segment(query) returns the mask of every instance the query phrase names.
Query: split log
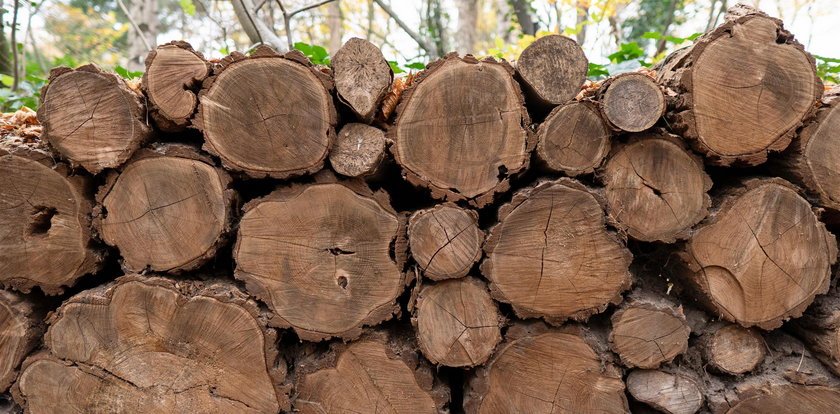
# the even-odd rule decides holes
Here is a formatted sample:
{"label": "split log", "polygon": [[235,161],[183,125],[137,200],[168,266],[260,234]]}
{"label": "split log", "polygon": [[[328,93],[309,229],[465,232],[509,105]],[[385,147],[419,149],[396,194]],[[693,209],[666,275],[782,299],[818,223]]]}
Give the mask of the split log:
{"label": "split log", "polygon": [[538,142],[536,149],[536,154],[550,170],[562,172],[570,176],[574,176],[591,173],[595,168],[599,167],[610,149],[610,132],[595,104],[585,101],[578,101],[560,106],[551,111],[537,131]]}
{"label": "split log", "polygon": [[727,325],[711,334],[704,344],[705,359],[712,368],[725,374],[738,375],[752,371],[765,359],[766,349],[762,335],[754,329],[749,329],[734,325]]}
{"label": "split log", "polygon": [[604,311],[609,304],[621,302],[621,292],[629,288],[631,281],[629,267],[632,257],[616,234],[606,229],[603,205],[599,198],[574,179],[563,178],[517,192],[510,203],[499,209],[499,223],[492,228],[484,249],[487,256],[481,266],[481,271],[491,282],[491,290],[495,299],[511,304],[516,314],[521,318],[542,317],[550,323],[558,324],[568,319],[584,320],[593,314]]}
{"label": "split log", "polygon": [[417,298],[415,316],[412,322],[417,328],[416,334],[420,349],[432,363],[453,367],[472,367],[485,363],[501,340],[500,326],[502,318],[484,283],[478,279],[471,277],[450,280],[422,287]]}
{"label": "split log", "polygon": [[652,77],[642,73],[624,73],[609,79],[602,84],[598,91],[598,100],[605,119],[616,130],[631,132],[639,132],[649,129],[664,115],[666,108],[666,101],[662,89]]}
{"label": "split log", "polygon": [[707,193],[712,186],[712,181],[704,171],[702,159],[686,150],[678,137],[662,132],[635,134],[627,143],[614,148],[600,176],[605,186],[605,196],[608,212],[617,222],[617,226],[635,239],[648,242],[661,241],[668,243],[687,237],[690,229],[707,215],[711,200]]}
{"label": "split log", "polygon": [[75,167],[80,166],[95,175],[106,168],[114,168],[123,164],[141,144],[151,136],[151,129],[148,124],[142,94],[130,88],[122,78],[115,74],[102,71],[97,65],[91,64],[74,69],[59,67],[52,70],[47,84],[42,91],[42,102],[36,114],[43,127],[43,138]]}
{"label": "split log", "polygon": [[393,79],[393,71],[378,47],[363,39],[357,38],[351,38],[336,52],[331,62],[334,75],[336,92],[339,100],[349,107],[356,115],[361,122],[371,123],[376,115],[382,101],[390,90]]}
{"label": "split log", "polygon": [[566,103],[577,95],[586,78],[588,71],[588,61],[580,45],[571,38],[559,35],[549,35],[537,39],[524,49],[516,62],[517,75],[529,97],[539,107],[548,107]]}
{"label": "split log", "polygon": [[620,356],[623,365],[632,368],[636,367],[650,369],[659,367],[663,363],[671,362],[675,357],[687,351],[690,329],[683,314],[671,303],[661,298],[647,297],[633,297],[612,315],[612,328],[609,339],[612,350]]}
{"label": "split log", "polygon": [[667,414],[694,414],[703,406],[704,398],[699,385],[695,380],[686,376],[678,375],[655,370],[634,370],[628,376],[626,382],[627,389],[633,398]]}
{"label": "split log", "polygon": [[387,195],[383,192],[373,193],[361,183],[338,183],[326,176],[317,176],[322,181],[309,185],[299,185],[279,189],[267,196],[245,204],[233,255],[237,265],[234,276],[245,282],[249,292],[267,304],[274,314],[273,323],[281,327],[292,327],[302,340],[318,341],[332,337],[350,339],[359,336],[363,325],[374,325],[389,318],[399,309],[395,301],[410,280],[402,273],[405,257],[405,219],[390,207]]}
{"label": "split log", "polygon": [[45,350],[27,359],[13,391],[16,401],[30,413],[96,412],[133,413],[188,412],[225,413],[272,413],[289,409],[287,391],[279,387],[286,374],[284,364],[276,365],[276,332],[265,325],[265,316],[260,314],[257,304],[231,284],[224,282],[208,283],[129,275],[107,285],[80,293],[66,301],[48,320],[50,326],[44,339]]}
{"label": "split log", "polygon": [[804,187],[812,194],[816,195],[820,205],[840,212],[840,181],[837,177],[840,172],[837,161],[840,156],[840,112],[840,86],[825,92],[820,109],[817,111],[816,120],[805,127],[793,141],[781,159],[780,166],[796,182]]}
{"label": "split log", "polygon": [[459,58],[456,53],[450,53],[444,58],[432,63],[413,80],[412,84],[403,92],[395,123],[389,133],[395,144],[391,148],[407,179],[413,184],[430,189],[432,197],[454,201],[465,200],[474,206],[481,207],[493,201],[494,194],[509,189],[509,177],[527,168],[532,148],[530,134],[526,127],[530,122],[519,86],[513,78],[513,69],[506,62],[498,62],[490,58],[480,61],[470,56]]}
{"label": "split log", "polygon": [[103,258],[102,252],[94,248],[90,228],[92,200],[89,193],[92,185],[89,177],[81,174],[73,175],[70,166],[55,161],[50,153],[39,147],[4,142],[0,144],[0,179],[5,184],[0,187],[0,227],[3,233],[0,249],[0,284],[27,293],[36,285],[46,294],[53,295],[61,293],[64,286],[73,286],[79,277],[98,271]]}
{"label": "split log", "polygon": [[397,414],[433,413],[447,412],[443,407],[450,399],[448,387],[435,379],[433,369],[418,356],[415,342],[393,335],[387,336],[379,332],[373,332],[350,344],[334,343],[325,354],[296,359],[296,396],[293,402],[294,409],[303,414],[325,414],[354,412],[378,413],[382,407],[388,407],[387,412]]}
{"label": "split log", "polygon": [[796,320],[791,324],[794,332],[801,340],[807,344],[815,355],[822,363],[836,374],[840,376],[840,289],[834,286],[827,296],[818,296],[814,303],[806,312],[802,318]]}
{"label": "split log", "polygon": [[583,413],[630,413],[625,395],[620,370],[608,363],[604,363],[588,344],[577,334],[547,329],[539,324],[513,326],[508,331],[505,343],[488,363],[476,369],[465,388],[464,407],[467,414],[488,413],[522,413],[545,414],[556,412]]}
{"label": "split log", "polygon": [[128,270],[137,272],[145,270],[178,272],[197,268],[212,257],[230,230],[235,192],[230,188],[231,180],[227,173],[214,165],[212,160],[189,147],[181,145],[165,145],[150,149],[140,150],[119,172],[113,171],[97,195],[99,213],[93,224],[106,244],[119,248],[123,266]]}
{"label": "split log", "polygon": [[197,91],[206,77],[210,74],[211,66],[200,52],[195,51],[189,43],[182,41],[173,41],[159,46],[150,52],[145,60],[145,70],[141,83],[142,89],[148,99],[149,113],[159,129],[170,132],[177,132],[189,126],[198,104]]}
{"label": "split log", "polygon": [[226,168],[257,178],[269,177],[281,179],[316,172],[322,168],[335,134],[333,130],[338,118],[331,97],[332,82],[327,75],[315,69],[303,55],[296,50],[280,55],[267,46],[258,46],[249,57],[237,51],[223,59],[203,84],[203,89],[199,94],[199,110],[192,123],[205,135],[204,149],[220,158]]}
{"label": "split log", "polygon": [[32,303],[22,296],[5,290],[0,290],[0,392],[6,392],[17,376],[19,366],[26,356],[35,348],[39,341],[42,333],[40,317]]}
{"label": "split log", "polygon": [[828,292],[831,266],[835,263],[837,255],[836,240],[818,219],[807,200],[801,197],[789,182],[777,178],[747,180],[739,186],[726,190],[718,197],[712,214],[702,223],[677,257],[675,272],[694,290],[696,295],[707,308],[725,319],[747,327],[755,326],[768,330],[777,328],[787,319],[800,316],[817,294]]}
{"label": "split log", "polygon": [[348,177],[363,177],[375,174],[385,155],[386,140],[384,132],[379,129],[365,124],[355,123],[350,123],[343,126],[337,135],[329,154],[329,161],[335,172]]}
{"label": "split log", "polygon": [[482,255],[481,247],[485,236],[483,232],[478,226],[478,214],[473,210],[462,209],[453,205],[442,204],[430,209],[414,212],[409,219],[408,232],[410,251],[412,256],[420,267],[423,275],[433,280],[439,280],[463,277],[469,272]]}
{"label": "split log", "polygon": [[666,92],[670,97],[668,123],[678,134],[684,137],[713,164],[726,166],[731,164],[756,165],[766,161],[768,152],[784,150],[788,146],[795,131],[814,110],[814,105],[822,93],[822,84],[816,73],[814,60],[784,27],[781,21],[752,8],[735,6],[725,23],[697,39],[692,47],[680,50],[668,57],[661,68],[657,71],[659,82],[671,90]]}

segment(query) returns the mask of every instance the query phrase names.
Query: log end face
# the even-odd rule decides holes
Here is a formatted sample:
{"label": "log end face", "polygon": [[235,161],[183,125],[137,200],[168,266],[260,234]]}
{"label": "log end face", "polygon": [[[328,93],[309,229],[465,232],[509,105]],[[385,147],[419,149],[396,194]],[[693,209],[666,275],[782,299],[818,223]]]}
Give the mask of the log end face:
{"label": "log end face", "polygon": [[633,398],[650,406],[664,413],[673,414],[694,414],[702,408],[704,402],[704,398],[700,388],[694,380],[685,376],[654,370],[640,370],[636,369],[629,374],[626,381],[627,388]]}
{"label": "log end face", "polygon": [[174,132],[182,130],[188,126],[196,109],[198,101],[196,92],[210,73],[210,64],[186,42],[170,42],[151,51],[146,59],[146,69],[142,79],[142,87],[148,99],[150,111],[158,127],[163,130]]}
{"label": "log end face", "polygon": [[610,149],[610,132],[599,111],[594,105],[584,102],[573,102],[554,109],[540,126],[537,133],[538,137],[536,153],[550,170],[563,172],[570,176],[574,176],[591,173],[600,166]]}
{"label": "log end face", "polygon": [[385,156],[386,139],[383,130],[364,124],[356,123],[350,123],[341,128],[331,149],[329,156],[330,164],[337,173],[350,177],[362,177],[374,173]]}
{"label": "log end face", "polygon": [[484,233],[478,226],[478,215],[472,210],[466,210],[450,205],[441,205],[432,209],[416,212],[410,217],[408,229],[410,252],[422,270],[423,275],[433,280],[439,280],[462,277],[466,275],[480,258],[482,253],[481,248],[484,241]]}
{"label": "log end face", "polygon": [[679,314],[675,309],[668,307],[646,306],[648,305],[629,305],[615,313],[612,318],[612,330],[610,334],[610,346],[621,358],[622,363],[626,366],[650,369],[657,368],[660,364],[669,362],[687,350],[690,329],[683,315]]}
{"label": "log end face", "polygon": [[552,105],[563,104],[575,97],[583,84],[588,70],[588,61],[581,47],[573,39],[559,35],[549,35],[537,39],[524,50],[517,61],[517,70],[525,85],[525,89],[532,93],[541,103]]}
{"label": "log end face", "polygon": [[666,108],[665,97],[661,89],[654,79],[644,74],[638,73],[629,73],[620,75],[608,81],[602,88],[607,90],[600,95],[600,104],[605,117],[616,129],[631,132],[640,132],[652,127],[664,113]]}
{"label": "log end face", "polygon": [[340,100],[350,107],[362,122],[368,123],[372,122],[383,99],[390,89],[393,78],[392,70],[379,48],[364,39],[356,38],[350,38],[336,53],[331,63],[334,73],[336,91]]}
{"label": "log end face", "polygon": [[748,329],[735,325],[727,325],[714,333],[706,347],[707,359],[711,366],[724,373],[732,375],[739,375],[754,370],[764,360],[766,353],[766,347],[760,333],[753,329]]}

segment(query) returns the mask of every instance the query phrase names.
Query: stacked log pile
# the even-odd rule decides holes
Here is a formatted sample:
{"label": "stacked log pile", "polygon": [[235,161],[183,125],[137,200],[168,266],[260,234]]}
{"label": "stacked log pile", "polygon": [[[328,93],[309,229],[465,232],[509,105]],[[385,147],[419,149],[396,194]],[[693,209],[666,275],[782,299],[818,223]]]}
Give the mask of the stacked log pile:
{"label": "stacked log pile", "polygon": [[837,257],[836,224],[823,216],[840,213],[840,90],[824,90],[811,57],[776,18],[740,5],[730,9],[725,23],[649,70],[618,75],[582,91],[588,61],[575,41],[555,34],[535,41],[516,63],[449,54],[408,79],[395,79],[381,52],[366,41],[352,38],[336,55],[330,67],[315,67],[297,51],[280,54],[264,46],[211,62],[182,41],[159,46],[150,53],[140,87],[91,65],[54,69],[37,115],[44,128],[41,139],[5,137],[0,147],[0,355],[0,392],[26,413],[104,412],[113,413],[561,413],[826,413],[840,410],[840,291],[832,277]]}

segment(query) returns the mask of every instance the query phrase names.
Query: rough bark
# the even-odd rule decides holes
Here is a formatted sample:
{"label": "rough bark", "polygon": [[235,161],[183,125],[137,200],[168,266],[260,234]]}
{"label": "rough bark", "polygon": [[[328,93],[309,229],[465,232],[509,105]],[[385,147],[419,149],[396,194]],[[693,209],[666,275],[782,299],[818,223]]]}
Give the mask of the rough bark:
{"label": "rough bark", "polygon": [[177,132],[189,126],[198,104],[197,91],[206,77],[210,74],[211,66],[200,52],[195,51],[190,44],[182,41],[173,41],[156,48],[148,53],[145,62],[145,70],[141,83],[143,91],[148,99],[147,104],[150,115],[159,129],[170,132]]}
{"label": "rough bark", "polygon": [[231,179],[225,171],[217,167],[209,157],[201,155],[194,149],[185,145],[169,144],[141,150],[119,171],[111,172],[97,194],[98,205],[94,225],[104,242],[119,249],[125,269],[138,272],[148,269],[155,271],[176,272],[195,269],[213,257],[230,230],[236,193],[231,187]]}
{"label": "rough bark", "polygon": [[412,214],[409,219],[408,230],[408,239],[411,254],[419,266],[424,276],[433,280],[438,280],[463,277],[470,271],[475,263],[480,259],[482,252],[481,248],[485,237],[484,233],[478,226],[478,214],[473,210],[462,209],[453,205],[442,204],[430,209],[418,211]]}
{"label": "rough bark", "polygon": [[336,337],[351,339],[360,335],[362,326],[378,324],[398,310],[395,301],[410,280],[402,272],[405,259],[405,218],[390,207],[387,195],[383,192],[373,193],[362,184],[353,182],[339,183],[327,176],[318,176],[319,182],[282,188],[265,197],[252,201],[245,205],[233,254],[236,263],[235,278],[245,281],[249,292],[266,303],[276,317],[271,321],[279,327],[292,327],[301,339],[315,341]]}
{"label": "rough bark", "polygon": [[624,73],[609,79],[603,83],[599,89],[597,98],[605,120],[616,130],[630,132],[639,132],[649,129],[664,115],[666,108],[666,102],[662,89],[653,78],[645,74],[639,73]]}
{"label": "rough bark", "polygon": [[140,93],[130,88],[123,79],[115,74],[105,72],[92,63],[75,69],[60,67],[51,70],[48,83],[42,90],[38,118],[43,126],[43,137],[51,146],[74,166],[80,166],[95,175],[106,168],[116,168],[126,161],[140,145],[150,137],[152,131],[147,122],[145,106]]}
{"label": "rough bark", "polygon": [[375,127],[359,123],[350,123],[344,125],[338,133],[329,154],[329,161],[334,171],[348,177],[363,177],[374,175],[380,166],[386,153],[386,139],[383,131]]}
{"label": "rough bark", "polygon": [[393,73],[391,68],[379,48],[364,39],[352,38],[343,45],[335,54],[331,62],[334,74],[336,92],[340,101],[349,107],[356,115],[361,122],[371,123],[376,115],[383,100],[390,90],[393,79]]}
{"label": "rough bark", "polygon": [[792,329],[799,338],[808,345],[817,358],[836,374],[840,376],[840,290],[835,285],[827,295],[818,297],[802,318],[798,319],[791,324]]}
{"label": "rough bark", "polygon": [[658,81],[668,88],[669,112],[666,119],[671,128],[690,141],[693,147],[705,155],[709,163],[717,165],[755,165],[765,162],[768,152],[784,150],[788,146],[795,131],[814,110],[814,105],[822,93],[822,84],[816,73],[814,60],[783,26],[782,22],[748,6],[736,5],[728,15],[727,21],[712,31],[698,38],[690,48],[679,50],[667,58],[658,72]]}
{"label": "rough bark", "polygon": [[537,106],[548,107],[566,103],[577,95],[586,78],[588,70],[588,61],[581,47],[573,39],[559,35],[550,35],[539,38],[524,49],[516,63],[517,74],[529,99]]}
{"label": "rough bark", "polygon": [[601,115],[596,105],[587,101],[576,101],[558,107],[551,111],[537,131],[537,139],[536,154],[549,170],[561,172],[570,176],[576,176],[591,173],[600,166],[610,150],[610,130]]}
{"label": "rough bark", "polygon": [[555,181],[549,181],[517,192],[510,203],[499,209],[499,223],[492,228],[484,248],[487,256],[480,267],[483,275],[490,280],[494,298],[512,305],[517,315],[522,318],[542,317],[548,322],[558,324],[568,319],[584,320],[593,314],[603,312],[609,304],[621,302],[621,292],[629,288],[631,281],[628,269],[632,256],[615,234],[606,229],[603,205],[600,198],[576,181],[565,177]]}
{"label": "rough bark", "polygon": [[9,291],[0,290],[0,392],[6,392],[17,376],[19,366],[24,359],[37,345],[42,334],[41,315],[34,304],[27,298]]}
{"label": "rough bark", "polygon": [[509,177],[527,168],[532,147],[531,136],[526,127],[530,122],[519,86],[513,78],[513,70],[507,63],[495,61],[491,58],[479,61],[471,56],[460,58],[453,52],[444,58],[432,63],[414,79],[412,84],[403,92],[395,123],[389,134],[395,142],[391,149],[410,183],[430,189],[433,198],[455,201],[464,200],[473,205],[480,207],[492,202],[494,195],[509,188]]}
{"label": "rough bark", "polygon": [[225,168],[256,178],[284,178],[316,172],[322,168],[335,134],[334,129],[338,118],[331,97],[332,82],[325,74],[315,69],[299,51],[291,51],[281,56],[266,46],[259,46],[249,56],[236,52],[223,59],[215,69],[213,75],[205,80],[199,96],[199,109],[193,123],[205,136],[204,149],[220,158]]}

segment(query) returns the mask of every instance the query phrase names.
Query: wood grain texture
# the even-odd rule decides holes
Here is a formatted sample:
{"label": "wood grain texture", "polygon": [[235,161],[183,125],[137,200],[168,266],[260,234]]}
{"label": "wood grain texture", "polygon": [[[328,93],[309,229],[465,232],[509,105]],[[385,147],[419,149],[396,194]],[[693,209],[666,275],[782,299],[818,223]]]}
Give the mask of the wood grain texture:
{"label": "wood grain texture", "polygon": [[614,129],[629,132],[640,132],[651,128],[664,115],[666,108],[665,97],[661,88],[654,79],[645,74],[639,73],[623,73],[605,81],[598,90],[598,97],[599,105],[605,119]]}
{"label": "wood grain texture", "polygon": [[816,357],[829,369],[836,374],[840,376],[840,290],[835,286],[825,296],[818,296],[802,317],[791,323],[791,328],[800,339],[807,344]]}
{"label": "wood grain texture", "polygon": [[17,377],[20,364],[29,353],[38,345],[42,332],[41,320],[42,316],[30,299],[6,290],[0,290],[0,392],[6,392]]}
{"label": "wood grain texture", "polygon": [[148,100],[149,113],[160,130],[171,132],[180,131],[189,126],[198,104],[197,91],[211,71],[211,65],[200,52],[195,51],[189,43],[182,41],[173,41],[168,43],[161,45],[150,51],[145,60],[145,70],[141,83],[142,89]]}
{"label": "wood grain texture", "polygon": [[375,174],[386,153],[386,139],[383,131],[375,127],[359,123],[348,123],[343,126],[337,135],[329,154],[330,165],[336,173],[349,177],[363,177]]}
{"label": "wood grain texture", "polygon": [[610,130],[602,117],[596,104],[586,101],[576,101],[560,106],[552,110],[537,130],[537,139],[536,154],[549,170],[562,172],[569,176],[574,176],[591,173],[600,165],[610,150]]}
{"label": "wood grain texture", "polygon": [[331,61],[335,82],[336,92],[339,99],[353,111],[361,122],[371,123],[376,115],[382,101],[390,89],[393,78],[392,70],[379,48],[366,40],[354,37],[347,41],[335,54]]}
{"label": "wood grain texture", "polygon": [[481,248],[485,237],[484,233],[478,226],[478,214],[473,210],[459,208],[454,205],[442,204],[432,208],[418,211],[410,216],[408,226],[408,238],[411,255],[420,267],[423,275],[431,280],[439,280],[462,277],[466,275],[483,254]]}
{"label": "wood grain texture", "polygon": [[791,385],[770,386],[763,390],[754,392],[750,396],[743,399],[736,405],[727,411],[727,414],[744,414],[764,412],[771,413],[787,414],[833,412],[840,406],[840,389],[832,387]]}
{"label": "wood grain texture", "polygon": [[699,385],[693,379],[688,377],[655,370],[634,370],[628,375],[626,380],[628,392],[638,401],[642,402],[665,414],[694,414],[702,408],[704,401]]}
{"label": "wood grain texture", "polygon": [[588,61],[581,47],[571,38],[559,35],[547,35],[535,40],[523,50],[516,62],[517,75],[528,94],[535,104],[546,106],[552,106],[566,103],[576,96],[584,82],[588,71]]}
{"label": "wood grain texture", "polygon": [[732,375],[738,375],[754,370],[759,364],[763,362],[766,355],[766,347],[761,334],[754,329],[749,329],[734,325],[727,325],[713,333],[705,345],[705,353],[706,359],[711,367],[724,373]]}
{"label": "wood grain texture", "polygon": [[684,316],[671,303],[648,301],[626,302],[612,317],[612,328],[609,339],[612,350],[620,356],[622,364],[631,368],[635,367],[651,369],[659,367],[660,364],[669,362],[687,350],[690,330]]}

